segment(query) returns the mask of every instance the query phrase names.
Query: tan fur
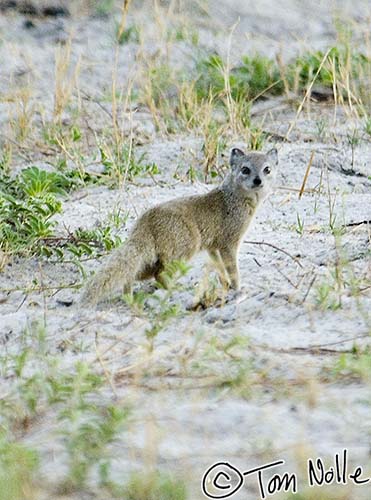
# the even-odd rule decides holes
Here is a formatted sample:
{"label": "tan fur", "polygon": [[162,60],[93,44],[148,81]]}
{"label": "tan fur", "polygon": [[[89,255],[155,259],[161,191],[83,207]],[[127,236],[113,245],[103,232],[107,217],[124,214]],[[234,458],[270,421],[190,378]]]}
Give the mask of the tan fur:
{"label": "tan fur", "polygon": [[[237,291],[239,287],[238,253],[240,242],[252,219],[258,206],[269,193],[274,177],[274,171],[277,160],[277,151],[273,150],[266,154],[254,152],[245,155],[241,150],[234,148],[231,153],[230,163],[232,168],[221,185],[206,194],[175,199],[149,209],[137,221],[125,245],[114,251],[107,262],[87,284],[82,296],[82,302],[95,303],[110,296],[119,287],[126,293],[130,291],[133,283],[137,280],[143,280],[153,277],[161,281],[161,273],[167,263],[176,260],[188,260],[194,255],[202,250],[207,250],[219,273],[222,284]],[[260,186],[255,186],[254,181],[258,177],[262,181]],[[272,170],[266,175],[267,166]]]}

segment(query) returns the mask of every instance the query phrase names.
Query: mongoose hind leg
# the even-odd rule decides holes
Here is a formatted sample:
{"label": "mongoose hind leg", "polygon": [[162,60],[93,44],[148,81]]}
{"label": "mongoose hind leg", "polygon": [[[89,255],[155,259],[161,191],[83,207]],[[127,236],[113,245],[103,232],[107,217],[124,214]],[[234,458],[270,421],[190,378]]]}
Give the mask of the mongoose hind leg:
{"label": "mongoose hind leg", "polygon": [[163,272],[165,268],[164,264],[158,259],[153,265],[147,265],[135,278],[141,281],[153,278],[164,288],[167,288],[167,281],[164,277]]}

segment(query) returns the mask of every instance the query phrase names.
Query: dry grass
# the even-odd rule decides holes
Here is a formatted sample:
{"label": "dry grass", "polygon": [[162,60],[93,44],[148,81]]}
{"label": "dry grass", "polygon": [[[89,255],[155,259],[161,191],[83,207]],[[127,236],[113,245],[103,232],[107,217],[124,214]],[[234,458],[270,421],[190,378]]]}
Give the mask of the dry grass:
{"label": "dry grass", "polygon": [[57,122],[60,121],[62,114],[70,102],[72,94],[77,86],[78,82],[78,77],[80,70],[80,59],[75,63],[71,62],[72,48],[72,39],[70,38],[66,44],[57,47],[55,55],[55,76],[54,99],[54,118]]}

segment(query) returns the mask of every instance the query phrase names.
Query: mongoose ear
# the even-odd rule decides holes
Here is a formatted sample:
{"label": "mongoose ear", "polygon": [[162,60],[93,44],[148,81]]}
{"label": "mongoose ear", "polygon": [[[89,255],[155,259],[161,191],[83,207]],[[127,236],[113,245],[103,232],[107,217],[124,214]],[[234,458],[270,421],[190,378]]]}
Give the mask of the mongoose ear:
{"label": "mongoose ear", "polygon": [[231,149],[230,158],[230,166],[232,167],[236,166],[243,157],[245,157],[245,153],[241,150],[238,148],[233,148]]}
{"label": "mongoose ear", "polygon": [[266,153],[266,154],[269,159],[273,164],[277,164],[278,162],[278,152],[276,148],[273,148]]}

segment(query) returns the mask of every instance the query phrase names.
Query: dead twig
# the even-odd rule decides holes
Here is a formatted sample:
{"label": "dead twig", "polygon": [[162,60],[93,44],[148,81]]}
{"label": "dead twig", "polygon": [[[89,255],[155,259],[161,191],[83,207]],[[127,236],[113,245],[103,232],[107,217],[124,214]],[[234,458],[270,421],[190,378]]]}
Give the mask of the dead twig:
{"label": "dead twig", "polygon": [[92,102],[98,105],[112,120],[113,116],[112,113],[96,98],[93,97],[89,94],[83,90],[80,90],[81,94],[83,94],[83,99],[87,101]]}
{"label": "dead twig", "polygon": [[[300,194],[301,189],[297,188],[290,187],[284,186],[277,186],[277,189],[284,191],[295,192],[299,192]],[[303,191],[303,193],[317,193],[318,191],[318,190],[314,188],[310,188]]]}
{"label": "dead twig", "polygon": [[310,94],[313,86],[331,50],[331,48],[329,48],[326,52],[321,62],[315,75],[307,89],[306,93],[305,93],[304,97],[299,106],[295,117],[288,129],[285,138],[287,141],[291,132],[296,124],[299,117],[306,101]]}
{"label": "dead twig", "polygon": [[72,288],[79,288],[81,287],[81,283],[73,283],[71,284],[55,286],[35,286],[27,288],[22,287],[18,287],[10,288],[0,289],[0,292],[9,294],[14,292],[21,291],[25,293],[26,294],[28,294],[32,292],[42,292],[50,290],[56,290]]}
{"label": "dead twig", "polygon": [[310,282],[310,283],[307,289],[306,293],[305,293],[303,298],[301,304],[304,304],[309,294],[309,293],[312,288],[314,283],[317,278],[317,276],[315,275]]}
{"label": "dead twig", "polygon": [[293,288],[298,289],[298,285],[295,285],[290,278],[283,273],[277,266],[274,266],[276,270],[281,276],[287,280],[287,281]]}
{"label": "dead twig", "polygon": [[311,166],[313,161],[314,155],[314,150],[313,150],[310,157],[306,170],[301,187],[299,193],[298,198],[300,199],[302,196],[304,192],[306,183],[308,178]]}
{"label": "dead twig", "polygon": [[252,347],[254,347],[274,352],[278,352],[290,354],[300,353],[323,354],[333,354],[352,353],[354,352],[353,348],[341,350],[331,349],[330,346],[333,346],[346,343],[347,342],[353,342],[358,339],[370,337],[368,333],[364,333],[347,339],[336,341],[328,343],[311,345],[306,347],[279,348],[272,347],[265,344],[256,344]]}
{"label": "dead twig", "polygon": [[320,347],[314,346],[303,347],[281,348],[276,348],[265,345],[254,345],[253,347],[266,350],[277,353],[292,354],[302,354],[325,355],[334,355],[346,353],[352,353],[353,351],[352,349],[348,349],[340,350]]}
{"label": "dead twig", "polygon": [[115,386],[114,386],[112,374],[107,370],[98,350],[98,332],[96,332],[95,335],[94,345],[96,354],[96,358],[101,366],[101,367],[108,382],[116,399],[118,399],[118,395]]}
{"label": "dead twig", "polygon": [[126,26],[127,15],[128,13],[131,2],[131,0],[123,0],[122,10],[121,14],[121,18],[118,30],[117,36],[117,40],[121,40],[120,39],[125,30]]}
{"label": "dead twig", "polygon": [[371,226],[371,220],[363,220],[365,221],[355,222],[348,223],[344,226],[347,227],[352,227],[361,225],[366,224],[370,224]]}
{"label": "dead twig", "polygon": [[289,257],[301,268],[303,268],[303,267],[298,258],[290,254],[290,253],[283,249],[273,244],[266,242],[262,242],[254,241],[244,240],[244,243],[249,244],[253,244],[257,245],[268,246],[274,249],[283,253]]}

